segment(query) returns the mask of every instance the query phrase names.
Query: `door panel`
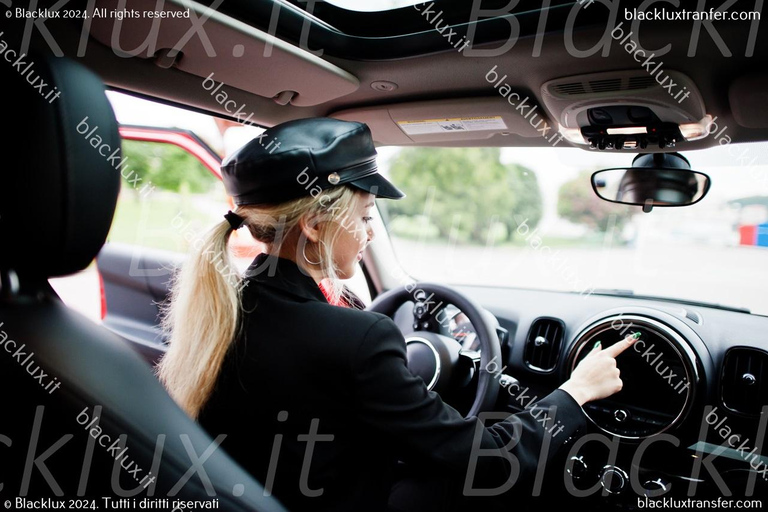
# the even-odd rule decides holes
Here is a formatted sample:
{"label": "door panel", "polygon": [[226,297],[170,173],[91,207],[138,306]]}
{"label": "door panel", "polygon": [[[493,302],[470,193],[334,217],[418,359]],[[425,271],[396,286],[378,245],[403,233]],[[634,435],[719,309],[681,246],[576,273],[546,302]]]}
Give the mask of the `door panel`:
{"label": "door panel", "polygon": [[159,327],[161,310],[160,306],[166,299],[172,271],[183,261],[183,255],[157,250],[116,243],[110,243],[105,245],[97,258],[97,267],[102,277],[106,304],[106,314],[103,320],[104,325],[130,342],[150,364],[155,364],[165,350],[165,340]]}

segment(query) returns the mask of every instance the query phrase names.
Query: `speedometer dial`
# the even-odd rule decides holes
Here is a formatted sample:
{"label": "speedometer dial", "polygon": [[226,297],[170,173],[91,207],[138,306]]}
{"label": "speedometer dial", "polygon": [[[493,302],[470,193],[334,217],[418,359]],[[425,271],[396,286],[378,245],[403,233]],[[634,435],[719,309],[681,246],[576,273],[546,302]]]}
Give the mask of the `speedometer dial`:
{"label": "speedometer dial", "polygon": [[479,350],[479,340],[476,331],[465,314],[459,311],[452,319],[449,326],[450,330],[450,336],[452,337],[461,344],[463,350]]}

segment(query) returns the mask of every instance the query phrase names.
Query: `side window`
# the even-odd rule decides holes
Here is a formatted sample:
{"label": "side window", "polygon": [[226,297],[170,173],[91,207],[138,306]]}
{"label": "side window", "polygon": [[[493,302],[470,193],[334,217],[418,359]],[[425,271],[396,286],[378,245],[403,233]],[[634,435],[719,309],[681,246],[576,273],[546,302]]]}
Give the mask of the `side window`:
{"label": "side window", "polygon": [[123,140],[123,157],[127,164],[122,175],[122,185],[112,226],[107,241],[139,247],[185,253],[189,251],[194,235],[200,236],[217,221],[227,200],[222,184],[216,176],[188,151],[170,143],[135,140]]}
{"label": "side window", "polygon": [[[129,278],[154,278],[170,275],[172,264],[189,253],[193,248],[202,246],[208,230],[223,220],[222,214],[234,206],[226,193],[219,174],[220,159],[218,154],[193,132],[171,129],[122,126],[124,167],[121,171],[122,186],[107,243],[116,245],[107,250],[110,256],[116,252],[130,252]],[[230,245],[236,265],[241,272],[265,247],[250,236],[247,230],[240,230],[232,235]],[[229,129],[225,124],[222,138]]]}

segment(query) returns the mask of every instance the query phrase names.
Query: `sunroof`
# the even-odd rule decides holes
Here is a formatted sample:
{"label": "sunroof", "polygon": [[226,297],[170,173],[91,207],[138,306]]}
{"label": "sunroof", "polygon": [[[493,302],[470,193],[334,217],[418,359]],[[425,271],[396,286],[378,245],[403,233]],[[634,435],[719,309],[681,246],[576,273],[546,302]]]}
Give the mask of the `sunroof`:
{"label": "sunroof", "polygon": [[[325,55],[356,60],[387,60],[405,58],[437,52],[456,51],[452,45],[446,45],[446,35],[451,34],[454,40],[471,37],[472,46],[490,43],[507,44],[511,36],[510,30],[515,29],[517,39],[531,37],[539,33],[545,20],[547,31],[561,31],[569,27],[576,29],[605,27],[606,23],[612,23],[608,9],[580,8],[578,17],[571,16],[579,0],[548,0],[531,9],[532,0],[516,3],[509,0],[484,0],[480,3],[463,0],[380,0],[231,0],[218,7],[222,12],[297,45],[320,51]],[[444,35],[442,27],[452,27]],[[510,25],[511,16],[517,21]],[[478,3],[483,5],[478,13]],[[642,0],[626,0],[637,3]]]}
{"label": "sunroof", "polygon": [[363,1],[357,0],[326,0],[327,3],[352,11],[363,12],[377,12],[390,10],[414,5],[425,2],[423,0],[367,0]]}

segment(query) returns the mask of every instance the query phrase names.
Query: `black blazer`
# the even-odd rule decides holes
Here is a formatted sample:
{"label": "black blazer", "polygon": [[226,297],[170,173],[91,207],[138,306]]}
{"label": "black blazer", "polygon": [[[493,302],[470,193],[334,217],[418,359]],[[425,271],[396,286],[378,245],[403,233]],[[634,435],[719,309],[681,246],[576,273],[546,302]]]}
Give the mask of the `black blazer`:
{"label": "black blazer", "polygon": [[[394,477],[393,471],[398,459],[464,481],[473,450],[502,449],[519,461],[520,482],[535,472],[543,438],[550,438],[550,458],[567,438],[584,428],[584,415],[577,403],[565,391],[557,390],[537,403],[542,408],[554,406],[562,428],[551,433],[529,411],[483,427],[477,418],[465,419],[407,370],[405,340],[395,323],[385,315],[330,305],[312,278],[304,274],[293,261],[259,255],[245,274],[247,284],[243,291],[244,327],[228,354],[214,392],[198,418],[201,424],[211,435],[227,434],[222,447],[292,511],[372,511],[384,509]],[[477,457],[473,488],[493,488],[504,484],[510,475],[511,464],[500,456]]]}

